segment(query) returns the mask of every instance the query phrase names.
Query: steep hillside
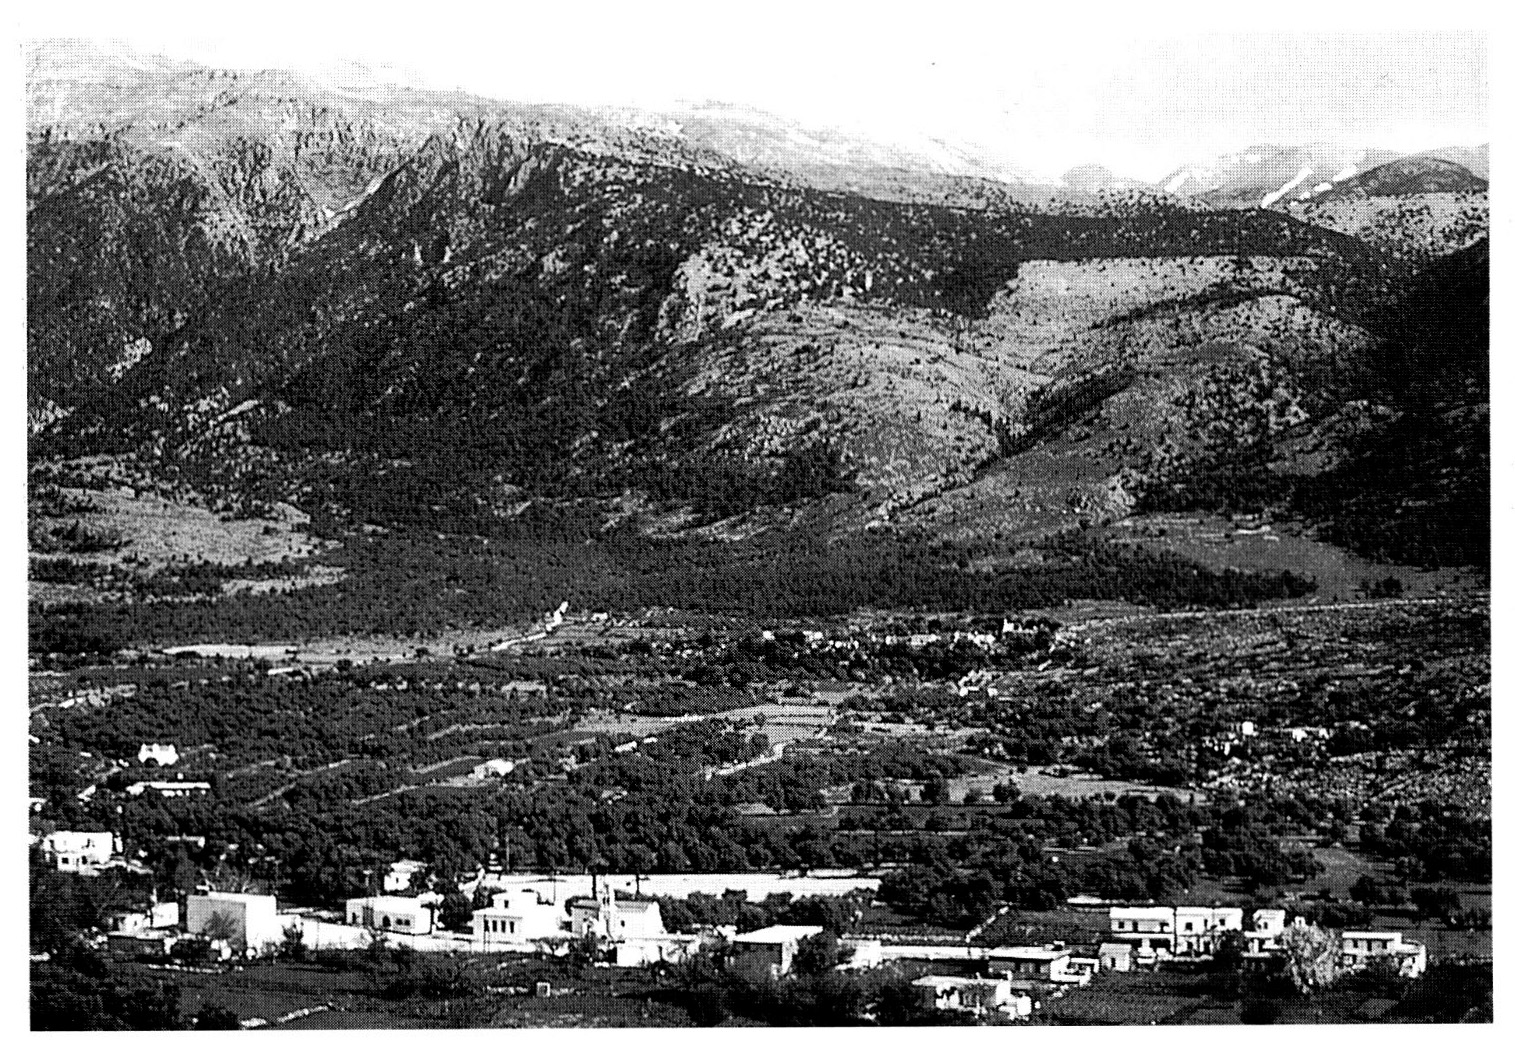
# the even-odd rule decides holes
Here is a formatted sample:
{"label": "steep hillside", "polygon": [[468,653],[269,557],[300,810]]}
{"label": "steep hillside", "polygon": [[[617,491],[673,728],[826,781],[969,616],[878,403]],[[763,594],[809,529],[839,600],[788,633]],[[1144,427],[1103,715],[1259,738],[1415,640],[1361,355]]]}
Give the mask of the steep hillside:
{"label": "steep hillside", "polygon": [[1413,156],[1379,165],[1345,180],[1334,183],[1332,187],[1314,195],[1319,199],[1330,199],[1344,196],[1365,197],[1400,197],[1433,194],[1462,194],[1487,192],[1489,183],[1460,165],[1447,160],[1425,156]]}
{"label": "steep hillside", "polygon": [[[987,213],[888,203],[779,185],[658,148],[592,152],[521,135],[513,125],[460,122],[380,180],[343,222],[291,252],[281,266],[223,274],[211,296],[134,364],[69,406],[74,414],[42,437],[43,445],[139,455],[242,498],[275,484],[352,487],[414,507],[477,500],[490,488],[599,495],[613,482],[635,487],[648,455],[665,459],[665,420],[677,419],[689,454],[711,455],[732,391],[675,393],[667,385],[669,346],[720,347],[757,320],[808,303],[853,302],[979,317],[1022,260],[1190,255],[1237,251],[1248,255],[1346,257],[1355,244],[1275,215],[1147,209],[1098,217]],[[766,451],[748,448],[732,468],[767,474],[791,451],[832,437],[819,432]],[[636,379],[657,364],[657,382]]]}
{"label": "steep hillside", "polygon": [[279,196],[255,211],[229,199],[222,185],[197,166],[173,154],[143,153],[116,137],[77,142],[43,135],[31,141],[28,153],[28,395],[34,428],[67,413],[83,399],[101,392],[193,317],[203,313],[223,284],[249,279],[257,267],[260,246],[291,221],[298,222],[301,202],[297,195]]}
{"label": "steep hillside", "polygon": [[1397,256],[1442,255],[1467,248],[1489,234],[1489,200],[1487,192],[1470,193],[1430,193],[1407,196],[1334,195],[1308,201],[1290,203],[1287,212],[1308,223],[1346,234]]}

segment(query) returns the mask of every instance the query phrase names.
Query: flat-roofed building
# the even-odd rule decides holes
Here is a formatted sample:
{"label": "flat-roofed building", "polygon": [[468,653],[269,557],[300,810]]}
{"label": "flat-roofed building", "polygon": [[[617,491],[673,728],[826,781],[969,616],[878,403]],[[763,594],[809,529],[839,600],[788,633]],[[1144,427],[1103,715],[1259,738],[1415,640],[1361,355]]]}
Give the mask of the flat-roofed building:
{"label": "flat-roofed building", "polygon": [[1206,955],[1214,952],[1225,932],[1242,932],[1243,914],[1239,907],[1219,907],[1182,906],[1174,908],[1175,954]]}
{"label": "flat-roofed building", "polygon": [[415,860],[402,859],[391,863],[384,874],[383,889],[386,894],[398,893],[412,887],[412,880],[417,874],[424,873],[427,867],[425,863]]}
{"label": "flat-roofed building", "polygon": [[941,1010],[964,1011],[979,1015],[994,1013],[1008,1014],[1018,1018],[1025,1018],[1031,1013],[1031,999],[1027,995],[1015,993],[1009,980],[928,975],[914,980],[912,984],[920,994],[921,1002],[924,1006]]}
{"label": "flat-roofed building", "polygon": [[64,831],[48,834],[42,841],[41,846],[44,853],[52,859],[57,869],[66,872],[89,872],[110,862],[113,856],[120,851],[119,841],[114,834],[108,831]]}
{"label": "flat-roofed building", "polygon": [[531,889],[513,888],[492,895],[490,906],[474,911],[472,919],[474,941],[486,950],[493,945],[517,944],[543,938],[566,937],[569,933],[560,910]]}
{"label": "flat-roofed building", "polygon": [[1342,966],[1349,969],[1360,969],[1379,959],[1385,959],[1394,964],[1401,975],[1412,978],[1420,977],[1426,971],[1428,957],[1425,944],[1404,939],[1402,931],[1343,930],[1341,934]]}
{"label": "flat-roofed building", "polygon": [[613,963],[619,967],[644,967],[658,963],[679,963],[699,952],[702,944],[700,935],[668,933],[663,935],[634,938],[616,942],[612,948]]}
{"label": "flat-roofed building", "polygon": [[204,935],[225,932],[225,938],[233,950],[257,952],[278,944],[283,939],[284,927],[277,910],[277,899],[271,895],[211,891],[189,896],[186,901],[186,930],[193,935]]}
{"label": "flat-roofed building", "polygon": [[1099,945],[1097,957],[1101,969],[1125,972],[1131,970],[1133,965],[1133,947],[1131,943],[1123,942],[1107,942]]}
{"label": "flat-roofed building", "polygon": [[1131,943],[1140,951],[1173,950],[1175,938],[1174,924],[1175,916],[1173,907],[1147,906],[1112,906],[1109,911],[1110,936],[1117,940]]}
{"label": "flat-roofed building", "polygon": [[346,904],[346,923],[383,932],[413,935],[428,935],[434,930],[435,912],[435,900],[424,897],[392,896],[375,896],[348,900]]}
{"label": "flat-roofed building", "polygon": [[1287,927],[1287,915],[1283,909],[1262,908],[1252,911],[1252,929],[1244,932],[1247,954],[1255,957],[1272,954],[1277,951],[1279,938]]}
{"label": "flat-roofed building", "polygon": [[138,762],[144,764],[151,763],[160,766],[167,767],[175,764],[180,760],[175,744],[144,743],[139,747],[138,756]]}
{"label": "flat-roofed building", "polygon": [[1089,981],[1087,974],[1070,972],[1071,949],[1059,946],[1023,946],[1019,947],[1002,947],[991,949],[987,955],[989,971],[993,974],[1004,975],[1018,982],[1041,982],[1076,983]]}
{"label": "flat-roofed building", "polygon": [[735,936],[732,943],[731,962],[732,969],[754,978],[770,978],[782,976],[790,970],[796,950],[801,942],[824,931],[821,925],[775,925]]}

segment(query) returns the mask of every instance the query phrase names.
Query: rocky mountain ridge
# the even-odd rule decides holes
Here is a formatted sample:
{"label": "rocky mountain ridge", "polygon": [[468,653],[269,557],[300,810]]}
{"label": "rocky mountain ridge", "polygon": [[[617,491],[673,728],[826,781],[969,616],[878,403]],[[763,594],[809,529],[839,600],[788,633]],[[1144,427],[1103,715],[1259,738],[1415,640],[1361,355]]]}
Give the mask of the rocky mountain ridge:
{"label": "rocky mountain ridge", "polygon": [[[211,107],[165,121],[162,99],[120,99],[159,115],[103,131],[35,128],[28,147],[29,344],[35,458],[107,454],[243,513],[286,500],[339,521],[486,531],[532,503],[573,504],[650,529],[810,527],[1025,537],[1115,519],[1178,490],[1249,504],[1278,497],[1275,477],[1318,473],[1352,459],[1335,420],[1357,402],[1394,403],[1375,358],[1398,337],[1395,304],[1434,276],[1425,255],[1386,254],[1381,246],[1265,208],[1180,207],[1155,197],[1117,198],[1070,210],[983,199],[974,207],[818,189],[786,171],[763,172],[656,127],[616,126],[553,107],[496,115],[453,111],[439,128],[412,97],[355,125],[320,91],[258,77]],[[221,74],[191,69],[186,98],[220,88]],[[1447,412],[1479,394],[1475,384],[1425,409]],[[38,88],[33,111],[56,113]]]}

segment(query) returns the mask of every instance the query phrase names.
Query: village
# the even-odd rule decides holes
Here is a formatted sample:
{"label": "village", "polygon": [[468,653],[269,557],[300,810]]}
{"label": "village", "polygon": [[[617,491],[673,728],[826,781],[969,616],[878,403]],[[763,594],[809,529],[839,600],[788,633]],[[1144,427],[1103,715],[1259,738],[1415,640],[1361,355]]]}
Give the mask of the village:
{"label": "village", "polygon": [[[892,967],[905,971],[922,1009],[955,1012],[988,1023],[1031,1021],[1069,993],[1100,993],[1133,972],[1214,967],[1293,977],[1309,987],[1328,986],[1339,977],[1375,970],[1390,978],[1412,980],[1424,976],[1430,959],[1425,945],[1396,930],[1322,927],[1280,908],[1126,905],[1085,897],[1069,899],[1070,908],[1101,915],[1103,928],[1096,943],[983,944],[984,925],[956,936],[838,934],[823,924],[771,923],[739,932],[735,923],[669,930],[658,900],[698,897],[755,898],[799,892],[840,900],[844,909],[869,906],[879,879],[837,871],[812,871],[806,875],[532,875],[480,869],[458,885],[437,885],[422,862],[397,859],[380,873],[379,893],[347,900],[341,911],[282,906],[272,894],[199,888],[182,896],[109,911],[92,946],[119,960],[161,969],[276,964],[326,951],[399,952],[499,957],[497,971],[508,972],[513,961],[581,956],[596,966],[669,972],[704,952],[733,977],[757,983],[787,978],[809,943],[831,938],[833,968],[854,971]],[[40,852],[62,873],[89,878],[121,866],[119,840],[111,834],[59,831],[40,841]],[[463,920],[448,910],[445,893],[459,892],[476,901]],[[536,997],[551,997],[551,980],[537,980],[530,989]],[[240,1021],[243,1027],[266,1025],[269,1019],[255,1015]]]}

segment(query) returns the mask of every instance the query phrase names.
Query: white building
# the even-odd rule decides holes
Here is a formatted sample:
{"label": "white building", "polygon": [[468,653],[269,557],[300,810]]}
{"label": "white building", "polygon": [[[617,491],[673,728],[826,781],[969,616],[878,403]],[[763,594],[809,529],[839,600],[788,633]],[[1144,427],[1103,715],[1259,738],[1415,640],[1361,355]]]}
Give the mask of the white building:
{"label": "white building", "polygon": [[474,911],[472,917],[473,927],[472,932],[475,942],[485,949],[494,944],[516,944],[538,939],[565,936],[568,932],[558,908],[530,889],[515,888],[493,895],[489,907]]}
{"label": "white building", "polygon": [[1099,945],[1097,959],[1101,969],[1125,972],[1132,970],[1132,958],[1133,948],[1132,944],[1124,942],[1107,942]]}
{"label": "white building", "polygon": [[426,871],[426,864],[419,861],[401,859],[390,864],[383,879],[383,891],[387,894],[402,892],[410,888],[414,876]]}
{"label": "white building", "polygon": [[129,795],[140,796],[149,791],[161,797],[174,798],[208,794],[211,788],[209,782],[173,780],[174,781],[145,781],[133,783],[126,788]]}
{"label": "white building", "polygon": [[1252,915],[1254,930],[1252,934],[1276,937],[1282,934],[1286,927],[1286,911],[1279,909],[1264,908],[1255,910]]}
{"label": "white building", "polygon": [[641,937],[618,942],[613,946],[613,963],[620,967],[643,967],[660,962],[677,963],[684,961],[699,951],[702,945],[700,935],[668,933],[661,936]]}
{"label": "white building", "polygon": [[988,951],[989,971],[993,974],[1004,975],[1018,982],[1088,983],[1089,973],[1070,971],[1071,949],[1059,946],[997,947]]}
{"label": "white building", "polygon": [[770,978],[782,976],[790,970],[796,951],[801,941],[824,932],[822,925],[776,925],[739,935],[733,939],[730,960],[732,968],[752,978]]}
{"label": "white building", "polygon": [[1137,948],[1137,960],[1145,962],[1156,958],[1161,952],[1201,957],[1213,953],[1221,938],[1228,931],[1242,932],[1242,910],[1236,907],[1190,906],[1175,907],[1153,906],[1111,906],[1109,913],[1111,938],[1130,943]]}
{"label": "white building", "polygon": [[1200,956],[1213,953],[1225,932],[1241,932],[1243,921],[1242,909],[1235,907],[1213,907],[1182,906],[1174,908],[1175,954]]}
{"label": "white building", "polygon": [[1159,950],[1172,953],[1175,937],[1174,927],[1175,915],[1172,907],[1150,906],[1111,906],[1109,912],[1110,936],[1118,941],[1129,942],[1136,948],[1138,960],[1151,959]]}
{"label": "white building", "polygon": [[979,1015],[1002,1012],[1018,1019],[1030,1016],[1032,1002],[1028,995],[1014,993],[1010,981],[1002,979],[965,978],[936,975],[928,975],[914,980],[911,985],[920,992],[922,1002],[925,1006],[943,1010],[966,1011]]}
{"label": "white building", "polygon": [[428,935],[434,930],[435,897],[375,896],[348,900],[346,904],[346,923],[385,932],[412,935]]}
{"label": "white building", "polygon": [[180,905],[176,902],[169,901],[156,903],[144,910],[116,912],[109,917],[110,931],[126,934],[140,934],[155,930],[177,928],[180,921]]}
{"label": "white building", "polygon": [[1101,969],[1101,961],[1096,957],[1088,957],[1074,956],[1069,958],[1066,970],[1069,977],[1078,981],[1079,985],[1086,985]]}
{"label": "white building", "polygon": [[177,764],[179,760],[179,755],[174,744],[143,743],[139,748],[137,760],[142,764],[154,763],[160,766],[167,767]]}
{"label": "white building", "polygon": [[[186,931],[193,935],[204,935],[213,923],[226,925],[227,940],[235,951],[258,952],[279,944],[282,939],[286,922],[278,915],[276,898],[271,895],[211,891],[207,893],[188,896],[186,903]],[[289,923],[299,920],[293,917]]]}
{"label": "white building", "polygon": [[1348,969],[1359,969],[1380,958],[1387,958],[1396,965],[1400,974],[1414,979],[1424,974],[1427,966],[1427,951],[1424,944],[1404,939],[1402,931],[1343,930],[1341,934],[1342,966]]}
{"label": "white building", "polygon": [[[1279,938],[1288,926],[1285,911],[1281,909],[1266,908],[1253,911],[1252,918],[1253,930],[1244,932],[1247,954],[1258,955],[1271,953],[1277,950]],[[1296,924],[1304,924],[1303,919],[1296,917]]]}
{"label": "white building", "polygon": [[667,934],[662,919],[659,904],[652,900],[630,899],[617,899],[608,882],[596,886],[596,897],[573,899],[569,906],[570,925],[572,934],[577,937],[589,935],[604,939],[617,940],[663,936]]}
{"label": "white building", "polygon": [[515,762],[506,759],[496,758],[482,763],[474,767],[471,772],[471,777],[476,779],[503,778],[509,776],[515,768]]}
{"label": "white building", "polygon": [[80,872],[89,871],[106,864],[120,851],[119,839],[109,831],[57,831],[46,836],[42,842],[42,849],[54,862],[58,870],[68,872]]}

